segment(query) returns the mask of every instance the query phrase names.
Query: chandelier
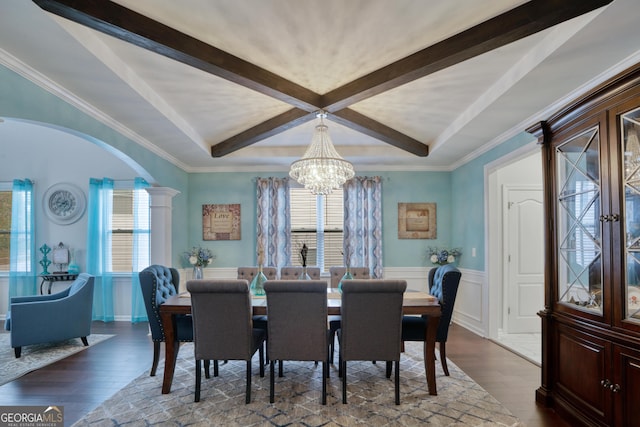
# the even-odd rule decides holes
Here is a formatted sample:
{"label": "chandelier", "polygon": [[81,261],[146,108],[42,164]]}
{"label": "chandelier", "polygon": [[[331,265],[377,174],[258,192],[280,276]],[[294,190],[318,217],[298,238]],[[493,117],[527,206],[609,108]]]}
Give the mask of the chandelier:
{"label": "chandelier", "polygon": [[321,121],[315,128],[314,134],[310,145],[301,159],[291,163],[289,176],[314,194],[323,195],[330,194],[333,189],[339,188],[348,180],[352,178],[355,174],[352,164],[341,157],[335,149],[328,132],[328,127],[324,124],[325,112],[321,111],[316,114]]}

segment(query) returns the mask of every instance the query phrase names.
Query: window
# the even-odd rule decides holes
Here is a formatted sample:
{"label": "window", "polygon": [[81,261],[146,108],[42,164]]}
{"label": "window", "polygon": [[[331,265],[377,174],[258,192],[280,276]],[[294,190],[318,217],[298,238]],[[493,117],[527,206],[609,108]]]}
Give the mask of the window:
{"label": "window", "polygon": [[292,248],[292,265],[302,265],[299,252],[304,242],[308,246],[308,252],[307,265],[317,265],[323,271],[328,271],[329,266],[343,265],[343,222],[344,214],[342,189],[334,190],[329,196],[315,196],[308,190],[303,188],[291,187],[290,193],[291,230]]}
{"label": "window", "polygon": [[12,199],[12,192],[9,190],[0,190],[0,271],[10,271],[10,251],[11,229]]}
{"label": "window", "polygon": [[135,220],[135,212],[139,216],[136,235],[138,239],[136,253],[138,260],[137,264],[144,266],[149,265],[150,255],[150,230],[149,195],[145,190],[121,189],[113,189],[112,220],[112,237],[111,241],[112,253],[112,272],[133,272],[133,255],[136,244],[134,240]]}

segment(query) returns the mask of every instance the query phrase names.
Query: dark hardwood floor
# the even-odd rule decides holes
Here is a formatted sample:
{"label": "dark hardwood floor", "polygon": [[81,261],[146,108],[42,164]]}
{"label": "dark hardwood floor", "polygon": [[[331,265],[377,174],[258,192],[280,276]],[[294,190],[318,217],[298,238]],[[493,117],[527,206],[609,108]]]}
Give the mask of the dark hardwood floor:
{"label": "dark hardwood floor", "polygon": [[[92,333],[116,334],[112,338],[0,387],[0,405],[64,405],[66,426],[72,424],[141,374],[151,368],[152,348],[146,323],[133,325],[127,322],[102,323],[94,322]],[[546,426],[569,426],[551,411],[535,404],[535,391],[540,383],[540,368],[489,340],[484,339],[457,325],[451,325],[447,346],[447,357],[503,404],[529,427]]]}
{"label": "dark hardwood floor", "polygon": [[152,354],[152,346],[148,332],[148,323],[132,324],[128,322],[114,322],[110,323],[94,322],[92,326],[92,334],[114,334],[115,336],[55,363],[33,372],[0,387],[0,405],[64,405],[65,426],[69,426],[128,384],[151,366]]}
{"label": "dark hardwood floor", "polygon": [[447,358],[453,362],[499,401],[524,423],[529,427],[547,426],[570,427],[570,424],[564,421],[553,411],[536,404],[535,399],[535,391],[540,386],[541,378],[541,370],[538,366],[495,343],[490,340],[482,338],[459,325],[453,324],[450,328],[446,346]]}

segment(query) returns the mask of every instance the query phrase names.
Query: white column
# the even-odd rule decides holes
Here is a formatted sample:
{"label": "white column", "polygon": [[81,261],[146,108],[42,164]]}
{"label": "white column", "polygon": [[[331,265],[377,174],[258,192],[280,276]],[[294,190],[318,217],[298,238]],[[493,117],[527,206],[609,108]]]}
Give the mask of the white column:
{"label": "white column", "polygon": [[174,189],[166,187],[149,187],[145,189],[150,195],[151,230],[150,241],[151,248],[150,249],[151,264],[157,264],[167,266],[172,266],[172,198],[181,192]]}

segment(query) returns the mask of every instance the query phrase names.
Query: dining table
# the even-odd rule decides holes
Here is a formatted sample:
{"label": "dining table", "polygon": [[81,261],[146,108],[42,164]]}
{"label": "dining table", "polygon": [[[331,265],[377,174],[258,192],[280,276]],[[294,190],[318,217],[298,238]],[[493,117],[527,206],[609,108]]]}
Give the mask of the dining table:
{"label": "dining table", "polygon": [[[430,395],[437,395],[435,368],[435,350],[436,334],[441,314],[441,308],[437,299],[425,292],[408,290],[404,293],[403,302],[403,315],[427,315],[427,325],[425,333],[424,350],[424,362],[426,378],[428,389]],[[162,386],[162,394],[170,394],[180,343],[177,339],[175,315],[191,314],[191,300],[189,292],[183,292],[169,297],[159,308],[160,315],[165,335],[165,355],[164,374]],[[329,288],[327,295],[328,315],[341,315],[341,293]],[[252,305],[253,315],[267,315],[267,302],[265,296],[252,296]]]}

